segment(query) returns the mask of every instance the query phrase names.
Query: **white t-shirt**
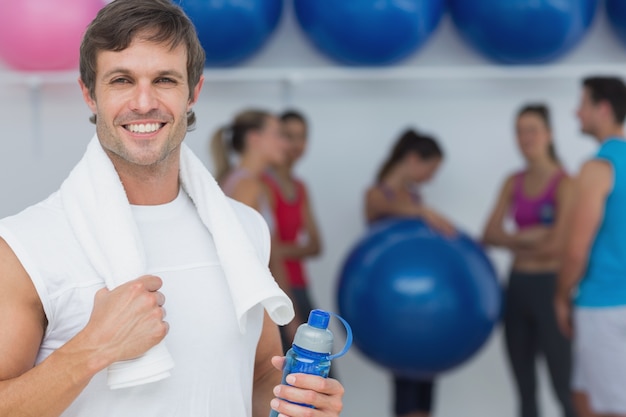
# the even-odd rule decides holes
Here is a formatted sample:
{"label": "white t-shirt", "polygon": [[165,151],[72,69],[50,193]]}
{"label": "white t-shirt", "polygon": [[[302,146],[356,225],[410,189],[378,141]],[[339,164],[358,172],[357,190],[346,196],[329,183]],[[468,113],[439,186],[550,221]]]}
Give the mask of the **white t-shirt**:
{"label": "white t-shirt", "polygon": [[[161,277],[165,281],[161,290],[166,298],[165,308],[170,329],[165,341],[175,363],[171,378],[141,386],[116,390],[108,389],[105,370],[97,374],[62,417],[250,417],[255,353],[262,327],[263,309],[260,305],[249,311],[245,335],[240,332],[227,284],[218,259],[212,237],[199,218],[194,205],[185,193],[181,192],[176,200],[168,204],[157,206],[133,206],[133,213],[141,234],[148,261],[148,273]],[[90,317],[95,292],[105,284],[95,273],[84,256],[67,223],[57,194],[53,194],[49,199],[15,216],[0,221],[0,234],[10,245],[31,277],[42,301],[49,323],[37,361],[39,363],[83,328]],[[261,217],[254,210],[233,201],[233,206],[264,263],[269,260],[269,233]]]}

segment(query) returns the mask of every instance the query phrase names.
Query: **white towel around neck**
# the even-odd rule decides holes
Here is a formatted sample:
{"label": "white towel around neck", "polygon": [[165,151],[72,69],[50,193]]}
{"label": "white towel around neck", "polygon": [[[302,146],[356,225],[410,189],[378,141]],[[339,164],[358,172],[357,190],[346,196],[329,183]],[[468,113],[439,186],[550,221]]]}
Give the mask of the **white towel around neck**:
{"label": "white towel around neck", "polygon": [[[109,290],[147,273],[146,259],[142,244],[123,185],[110,159],[103,149],[96,135],[90,142],[84,156],[61,186],[60,194],[69,223],[78,241],[96,272],[103,278]],[[216,248],[230,291],[240,330],[246,332],[246,313],[253,307],[261,303],[273,321],[280,325],[287,324],[294,316],[292,303],[283,291],[277,285],[268,268],[259,258],[228,200],[208,170],[186,145],[181,144],[180,179],[182,186],[194,203],[202,221],[212,235]],[[113,388],[121,388],[154,381],[168,376],[174,362],[162,342],[139,358],[115,363],[109,367],[109,385]]]}

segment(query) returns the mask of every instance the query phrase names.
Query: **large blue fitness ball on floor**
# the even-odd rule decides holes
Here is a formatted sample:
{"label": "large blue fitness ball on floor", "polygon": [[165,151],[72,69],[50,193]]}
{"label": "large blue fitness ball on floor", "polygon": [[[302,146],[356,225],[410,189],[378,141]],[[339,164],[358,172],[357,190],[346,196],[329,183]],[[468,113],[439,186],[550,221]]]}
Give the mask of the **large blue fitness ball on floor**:
{"label": "large blue fitness ball on floor", "polygon": [[606,9],[610,24],[616,34],[622,43],[626,45],[626,2],[623,0],[606,0]]}
{"label": "large blue fitness ball on floor", "polygon": [[282,13],[283,5],[283,0],[172,0],[181,6],[195,25],[201,43],[206,53],[206,66],[229,66],[237,64],[253,55],[263,47],[276,27]]}
{"label": "large blue fitness ball on floor", "polygon": [[489,58],[503,63],[520,64],[531,64],[548,62],[560,57],[577,45],[587,32],[597,9],[597,0],[449,0],[449,8],[455,24],[464,39]]}
{"label": "large blue fitness ball on floor", "polygon": [[397,219],[378,223],[353,248],[344,264],[339,282],[338,299],[340,313],[352,326],[355,344],[368,358],[399,375],[414,377],[429,377],[450,369],[470,358],[484,344],[500,316],[502,293],[494,268],[479,245],[462,233],[454,237],[443,237],[419,220]]}
{"label": "large blue fitness ball on floor", "polygon": [[382,65],[394,63],[406,57],[421,47],[437,26],[445,9],[445,0],[295,0],[294,4],[297,18],[304,32],[314,45],[322,52],[341,63],[355,65]]}

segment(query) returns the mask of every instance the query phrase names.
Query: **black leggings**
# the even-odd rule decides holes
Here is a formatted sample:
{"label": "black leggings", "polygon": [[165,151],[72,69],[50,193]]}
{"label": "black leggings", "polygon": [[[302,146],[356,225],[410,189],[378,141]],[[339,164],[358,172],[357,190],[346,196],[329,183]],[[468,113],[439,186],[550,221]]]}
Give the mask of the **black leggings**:
{"label": "black leggings", "polygon": [[576,417],[571,399],[570,381],[571,365],[571,350],[569,341],[564,337],[558,328],[554,311],[553,301],[557,277],[555,273],[528,273],[511,271],[506,297],[504,321],[506,345],[510,362],[517,386],[520,405],[519,417],[539,417],[536,395],[536,359],[539,353],[545,358],[549,371],[553,388],[562,408],[563,417]]}
{"label": "black leggings", "polygon": [[394,376],[395,400],[394,409],[396,416],[400,416],[415,412],[419,412],[430,413],[433,405],[434,380],[418,380]]}

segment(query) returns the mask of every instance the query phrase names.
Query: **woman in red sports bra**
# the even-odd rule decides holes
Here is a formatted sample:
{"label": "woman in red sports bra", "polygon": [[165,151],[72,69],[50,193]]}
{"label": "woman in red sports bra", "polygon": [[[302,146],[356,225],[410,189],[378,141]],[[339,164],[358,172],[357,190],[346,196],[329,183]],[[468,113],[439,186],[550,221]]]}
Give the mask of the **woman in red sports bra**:
{"label": "woman in red sports bra", "polygon": [[[417,189],[419,185],[427,182],[432,178],[439,167],[443,158],[443,153],[437,142],[432,138],[419,134],[412,130],[407,130],[399,138],[386,161],[382,165],[374,185],[367,190],[365,198],[365,211],[367,222],[371,224],[388,217],[420,217],[432,227],[446,234],[454,234],[455,230],[452,224],[442,216],[424,204]],[[433,406],[434,380],[419,380],[402,377],[394,377],[394,409],[396,417],[429,417]]]}
{"label": "woman in red sports bra", "polygon": [[[300,317],[308,317],[309,312],[314,309],[309,290],[309,284],[303,260],[319,255],[321,251],[321,240],[317,225],[305,184],[294,175],[293,167],[305,152],[307,137],[307,123],[305,117],[294,110],[283,113],[280,117],[284,135],[288,141],[287,156],[282,164],[274,164],[271,169],[267,170],[263,178],[272,196],[275,223],[276,243],[273,249],[282,260],[290,287],[295,307]],[[286,348],[290,347],[292,340],[282,340]]]}
{"label": "woman in red sports bra", "polygon": [[[504,315],[505,337],[508,356],[516,383],[520,406],[519,417],[539,416],[536,395],[536,357],[539,352],[545,357],[556,396],[561,404],[563,416],[571,417],[575,416],[569,386],[570,379],[571,355],[569,342],[558,330],[553,304],[556,281],[566,225],[566,217],[572,192],[571,181],[556,158],[552,138],[548,108],[542,105],[533,105],[522,108],[518,113],[516,125],[518,146],[527,164],[524,169],[509,176],[506,181],[487,223],[483,237],[484,244],[502,247],[511,251],[514,257],[507,290]],[[516,226],[512,232],[505,227],[505,219],[511,219]]]}

